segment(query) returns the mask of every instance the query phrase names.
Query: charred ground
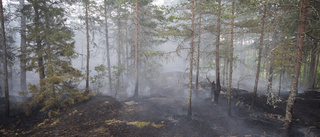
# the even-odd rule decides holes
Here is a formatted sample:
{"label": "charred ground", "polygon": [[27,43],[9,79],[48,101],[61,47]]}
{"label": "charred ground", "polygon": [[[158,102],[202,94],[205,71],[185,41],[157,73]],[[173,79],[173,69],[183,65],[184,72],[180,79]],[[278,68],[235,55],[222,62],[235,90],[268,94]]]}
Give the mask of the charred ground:
{"label": "charred ground", "polygon": [[[232,116],[228,118],[227,111],[227,101],[223,91],[218,104],[213,104],[210,99],[203,95],[208,93],[202,92],[197,98],[193,98],[192,117],[187,116],[187,101],[183,98],[177,99],[178,94],[176,90],[170,87],[165,88],[154,88],[151,95],[138,98],[131,98],[121,101],[108,96],[95,96],[88,100],[62,110],[56,115],[49,118],[47,114],[34,111],[29,117],[21,113],[9,119],[1,119],[0,128],[0,135],[3,136],[282,136],[282,129],[285,106],[285,102],[278,103],[276,107],[266,104],[268,98],[264,95],[259,95],[255,106],[250,106],[252,94],[243,90],[239,90],[239,96],[233,98]],[[320,135],[320,102],[320,92],[307,92],[299,95],[294,108],[294,120],[291,136],[316,136]],[[287,96],[282,96],[283,100],[286,100]]]}

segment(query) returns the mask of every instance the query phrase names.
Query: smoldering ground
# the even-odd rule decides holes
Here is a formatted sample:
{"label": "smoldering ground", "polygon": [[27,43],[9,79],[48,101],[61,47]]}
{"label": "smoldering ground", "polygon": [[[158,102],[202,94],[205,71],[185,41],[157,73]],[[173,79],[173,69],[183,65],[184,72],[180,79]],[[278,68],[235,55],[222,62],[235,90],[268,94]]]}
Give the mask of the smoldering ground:
{"label": "smoldering ground", "polygon": [[[266,104],[267,97],[263,94],[257,96],[257,104],[251,107],[251,101],[252,93],[245,90],[239,89],[238,96],[235,95],[237,88],[232,88],[232,115],[230,118],[227,113],[227,100],[225,88],[221,91],[219,104],[214,104],[210,98],[210,87],[201,87],[198,96],[192,94],[192,116],[187,116],[188,94],[188,78],[183,79],[184,71],[177,71],[173,72],[164,72],[154,78],[141,77],[140,84],[140,93],[138,98],[131,98],[132,89],[119,88],[119,101],[107,96],[98,95],[85,102],[69,107],[65,110],[60,112],[61,114],[47,123],[49,124],[39,126],[44,120],[36,114],[29,118],[19,115],[28,122],[19,122],[14,129],[5,129],[22,136],[29,135],[33,135],[40,136],[48,134],[52,135],[67,136],[75,135],[84,136],[102,135],[109,136],[282,136],[282,131],[281,129],[283,122],[285,102],[279,103],[277,107]],[[312,99],[307,103],[303,100],[298,100],[297,108],[303,106],[305,110],[299,109],[293,110],[297,113],[308,112],[298,117],[301,121],[296,121],[296,130],[293,134],[297,136],[305,136],[319,133],[318,129],[311,126],[313,121],[319,118],[317,112],[305,111],[312,107],[316,107]],[[121,93],[128,94],[126,97],[120,98]],[[33,126],[41,127],[32,131]],[[199,80],[205,83],[204,79]],[[314,95],[307,97],[317,97]],[[211,84],[202,84],[206,86]]]}
{"label": "smoldering ground", "polygon": [[[279,121],[271,121],[265,120],[259,123],[258,119],[261,114],[257,114],[257,116],[253,118],[248,118],[250,115],[246,107],[243,103],[238,110],[236,104],[240,102],[233,101],[233,116],[228,118],[227,111],[227,103],[225,91],[222,91],[222,95],[219,104],[214,105],[210,98],[210,87],[201,87],[202,89],[197,96],[193,93],[192,102],[192,110],[193,114],[191,117],[187,116],[188,96],[188,85],[186,81],[182,79],[184,74],[183,72],[176,71],[161,74],[157,79],[158,86],[149,87],[149,94],[142,94],[139,99],[134,99],[130,98],[123,101],[129,103],[142,106],[143,110],[144,111],[136,112],[139,117],[131,117],[128,119],[139,119],[141,115],[143,117],[152,118],[147,120],[165,121],[170,124],[172,129],[167,129],[166,133],[158,133],[159,136],[164,135],[169,135],[170,131],[174,135],[211,135],[262,135],[277,136],[280,131],[273,131],[273,128],[265,131],[265,127],[256,127],[245,121],[258,121],[255,125],[265,125],[272,124],[281,125]],[[241,90],[239,94],[249,94]],[[241,111],[247,112],[245,114]],[[184,133],[180,132],[182,129]],[[241,112],[240,116],[237,115]]]}

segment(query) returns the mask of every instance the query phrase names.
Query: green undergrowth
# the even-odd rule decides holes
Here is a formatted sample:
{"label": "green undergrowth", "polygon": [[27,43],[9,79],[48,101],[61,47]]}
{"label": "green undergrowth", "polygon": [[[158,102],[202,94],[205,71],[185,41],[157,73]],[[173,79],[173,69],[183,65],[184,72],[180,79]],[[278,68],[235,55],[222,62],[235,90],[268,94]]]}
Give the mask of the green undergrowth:
{"label": "green undergrowth", "polygon": [[127,125],[131,125],[135,126],[139,128],[143,128],[149,126],[151,126],[155,128],[160,128],[164,127],[163,121],[161,124],[159,124],[153,123],[149,121],[145,122],[147,121],[130,121],[132,122],[127,121],[123,121],[115,119],[110,119],[112,120],[107,120],[104,122],[108,125],[112,125],[124,123]]}

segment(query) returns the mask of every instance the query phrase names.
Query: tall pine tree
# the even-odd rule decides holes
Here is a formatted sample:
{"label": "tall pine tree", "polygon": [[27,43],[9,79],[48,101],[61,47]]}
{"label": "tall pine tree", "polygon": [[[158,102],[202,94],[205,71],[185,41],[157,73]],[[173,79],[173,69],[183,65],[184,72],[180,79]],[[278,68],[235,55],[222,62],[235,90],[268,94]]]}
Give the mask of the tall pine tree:
{"label": "tall pine tree", "polygon": [[26,48],[26,61],[28,70],[35,70],[39,73],[40,83],[39,85],[30,85],[28,93],[29,92],[33,94],[32,100],[29,104],[31,108],[36,105],[42,105],[44,110],[53,107],[57,107],[64,106],[68,104],[72,104],[76,101],[84,99],[83,96],[83,92],[78,91],[76,85],[81,80],[82,76],[80,71],[72,67],[71,59],[75,57],[74,42],[72,38],[73,34],[71,30],[65,25],[66,19],[64,16],[66,11],[62,8],[62,4],[57,2],[53,3],[49,1],[39,0],[28,0],[29,4],[24,7],[23,13],[26,15],[30,22],[27,26],[26,39],[28,44]]}

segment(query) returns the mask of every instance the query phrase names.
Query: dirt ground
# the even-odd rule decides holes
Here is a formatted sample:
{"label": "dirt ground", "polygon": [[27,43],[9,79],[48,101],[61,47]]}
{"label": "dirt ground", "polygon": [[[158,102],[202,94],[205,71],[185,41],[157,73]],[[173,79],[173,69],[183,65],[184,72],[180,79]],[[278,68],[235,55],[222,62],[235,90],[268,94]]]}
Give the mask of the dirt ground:
{"label": "dirt ground", "polygon": [[[0,136],[81,136],[115,136],[119,137],[126,136],[147,136],[175,136],[182,137],[189,136],[200,137],[217,136],[254,137],[264,136],[269,137],[282,136],[283,130],[282,131],[285,103],[285,101],[278,103],[276,107],[266,104],[268,98],[264,95],[259,95],[254,106],[251,106],[251,100],[252,94],[242,90],[239,91],[239,96],[232,99],[232,116],[228,118],[227,111],[227,100],[223,91],[220,97],[219,104],[213,104],[204,91],[192,99],[192,117],[187,116],[187,102],[186,97],[176,98],[186,94],[176,94],[174,90],[169,87],[163,88],[152,89],[152,94],[138,98],[131,98],[120,101],[108,96],[96,96],[86,101],[69,107],[65,110],[62,110],[57,114],[49,119],[46,113],[35,112],[30,116],[20,113],[9,119],[0,118]],[[307,92],[303,94],[299,94],[294,109],[294,120],[291,136],[303,137],[320,136],[320,92]],[[286,100],[287,96],[283,95],[281,100]]]}

